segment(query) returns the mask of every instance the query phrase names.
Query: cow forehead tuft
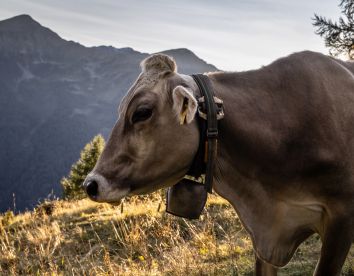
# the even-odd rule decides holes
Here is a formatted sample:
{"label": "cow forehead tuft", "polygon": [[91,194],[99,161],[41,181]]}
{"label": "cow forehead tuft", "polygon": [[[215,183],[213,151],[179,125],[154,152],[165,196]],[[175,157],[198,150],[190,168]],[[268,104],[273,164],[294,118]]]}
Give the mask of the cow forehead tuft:
{"label": "cow forehead tuft", "polygon": [[177,70],[177,66],[175,60],[171,57],[167,55],[163,54],[153,54],[142,61],[140,65],[143,72],[144,73],[155,71],[156,72],[165,72],[163,71],[172,72],[176,72]]}

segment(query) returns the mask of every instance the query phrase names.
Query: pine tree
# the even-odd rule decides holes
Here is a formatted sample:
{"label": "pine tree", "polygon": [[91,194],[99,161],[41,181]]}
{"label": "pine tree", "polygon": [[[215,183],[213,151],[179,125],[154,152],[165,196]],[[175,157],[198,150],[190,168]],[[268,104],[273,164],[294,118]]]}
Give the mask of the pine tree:
{"label": "pine tree", "polygon": [[103,150],[105,143],[104,138],[100,135],[98,135],[93,138],[93,140],[87,144],[81,152],[80,158],[76,163],[72,165],[69,175],[61,180],[61,184],[63,188],[64,196],[65,199],[79,199],[85,197],[85,194],[82,188],[82,184],[87,175],[94,167],[99,157]]}
{"label": "pine tree", "polygon": [[334,22],[331,20],[315,14],[313,25],[318,29],[314,32],[324,38],[326,47],[329,47],[331,55],[336,56],[343,54],[347,55],[348,59],[354,59],[354,0],[341,0],[340,5],[342,13],[346,18],[340,17],[338,22]]}

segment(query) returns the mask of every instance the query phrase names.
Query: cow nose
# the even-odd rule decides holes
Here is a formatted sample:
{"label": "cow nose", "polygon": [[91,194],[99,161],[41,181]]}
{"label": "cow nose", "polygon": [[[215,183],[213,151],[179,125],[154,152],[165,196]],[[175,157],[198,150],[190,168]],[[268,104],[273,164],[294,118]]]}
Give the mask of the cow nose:
{"label": "cow nose", "polygon": [[94,180],[89,181],[85,186],[85,189],[88,196],[92,199],[96,199],[98,195],[98,183]]}

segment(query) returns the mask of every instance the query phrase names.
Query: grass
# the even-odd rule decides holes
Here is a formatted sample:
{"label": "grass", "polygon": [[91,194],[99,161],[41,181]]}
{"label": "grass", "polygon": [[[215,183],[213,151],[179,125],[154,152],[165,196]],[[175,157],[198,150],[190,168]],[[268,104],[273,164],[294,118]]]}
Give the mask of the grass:
{"label": "grass", "polygon": [[[159,194],[151,198],[141,199],[137,198],[128,200],[121,206],[113,206],[105,204],[97,204],[88,200],[72,201],[54,201],[41,204],[34,212],[27,212],[14,216],[10,211],[0,216],[0,275],[172,275],[253,275],[254,258],[251,241],[232,208],[226,201],[216,196],[210,197],[206,209],[200,219],[191,221],[165,214],[164,207]],[[313,236],[300,247],[290,263],[280,270],[279,275],[312,275],[319,255],[320,243],[318,236]],[[350,254],[347,258],[342,275],[354,275],[354,246],[352,246]]]}

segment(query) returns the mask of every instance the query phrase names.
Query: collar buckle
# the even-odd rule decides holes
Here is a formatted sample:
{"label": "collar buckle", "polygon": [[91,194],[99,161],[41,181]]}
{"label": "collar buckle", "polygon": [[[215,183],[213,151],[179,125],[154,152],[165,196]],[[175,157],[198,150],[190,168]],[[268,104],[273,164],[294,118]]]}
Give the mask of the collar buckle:
{"label": "collar buckle", "polygon": [[207,129],[207,138],[210,139],[216,139],[218,136],[218,129]]}
{"label": "collar buckle", "polygon": [[[216,109],[216,119],[219,120],[220,120],[224,118],[224,114],[223,101],[219,98],[215,96],[213,97]],[[203,96],[198,99],[198,114],[202,119],[207,120],[207,114],[205,101],[205,97]]]}

